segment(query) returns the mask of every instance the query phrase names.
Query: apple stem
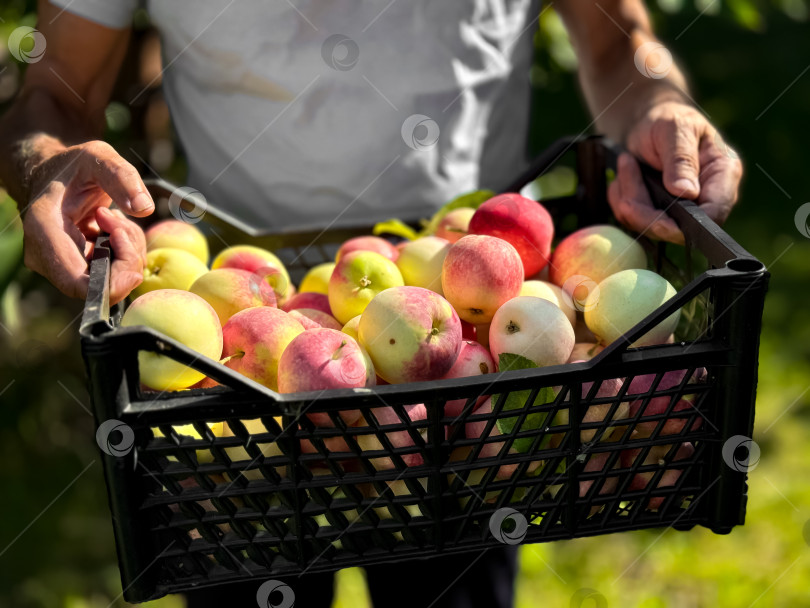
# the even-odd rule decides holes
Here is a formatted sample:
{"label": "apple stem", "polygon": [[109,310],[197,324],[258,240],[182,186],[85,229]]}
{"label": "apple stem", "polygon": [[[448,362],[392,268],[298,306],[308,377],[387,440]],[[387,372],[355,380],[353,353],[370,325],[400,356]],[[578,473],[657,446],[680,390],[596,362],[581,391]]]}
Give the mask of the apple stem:
{"label": "apple stem", "polygon": [[507,330],[509,334],[513,334],[519,331],[521,329],[520,328],[514,321],[510,321],[507,326]]}
{"label": "apple stem", "polygon": [[363,287],[367,287],[371,285],[371,281],[368,277],[367,275],[361,278],[359,282],[362,288]]}
{"label": "apple stem", "polygon": [[246,354],[242,351],[237,351],[237,352],[230,356],[224,358],[219,361],[220,364],[226,364],[232,359],[236,358],[240,358]]}
{"label": "apple stem", "polygon": [[347,343],[344,339],[340,345],[333,354],[332,356],[332,360],[336,360],[340,358],[341,352],[343,348]]}

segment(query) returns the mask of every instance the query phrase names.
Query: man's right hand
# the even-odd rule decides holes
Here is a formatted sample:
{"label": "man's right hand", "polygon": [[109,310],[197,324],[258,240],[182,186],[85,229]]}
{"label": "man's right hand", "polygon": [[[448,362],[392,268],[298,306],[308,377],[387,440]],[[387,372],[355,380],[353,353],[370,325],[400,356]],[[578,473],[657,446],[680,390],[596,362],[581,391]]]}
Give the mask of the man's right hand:
{"label": "man's right hand", "polygon": [[[146,252],[144,232],[124,214],[142,218],[152,213],[154,205],[137,171],[109,145],[100,141],[91,141],[63,149],[34,167],[31,177],[31,198],[24,214],[24,261],[26,266],[44,276],[66,295],[82,298],[86,296],[88,281],[88,260],[92,253],[94,241],[102,231],[109,233],[114,259],[111,270],[110,305],[122,300],[142,281]],[[113,201],[119,210],[109,209]]]}

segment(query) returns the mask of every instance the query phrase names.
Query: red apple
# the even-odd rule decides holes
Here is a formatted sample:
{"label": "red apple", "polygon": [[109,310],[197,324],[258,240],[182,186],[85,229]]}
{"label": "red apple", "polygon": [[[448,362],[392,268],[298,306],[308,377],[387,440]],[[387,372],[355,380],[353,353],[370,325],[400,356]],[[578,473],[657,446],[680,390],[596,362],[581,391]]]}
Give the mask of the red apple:
{"label": "red apple", "polygon": [[226,360],[225,365],[263,385],[274,390],[278,390],[277,378],[278,362],[284,350],[294,337],[304,332],[304,328],[297,320],[281,310],[269,307],[257,307],[244,310],[233,315],[223,329],[223,356]]}
{"label": "red apple", "polygon": [[[583,468],[583,472],[593,472],[604,471],[611,453],[609,452],[592,453]],[[604,478],[598,493],[599,496],[603,496],[613,494],[617,489],[619,478],[615,476]],[[579,494],[580,498],[585,498],[593,485],[598,480],[592,479],[579,481]],[[602,507],[599,505],[595,505],[590,508],[589,517],[595,515]],[[617,457],[612,468],[618,468],[620,465],[620,458]]]}
{"label": "red apple", "polygon": [[331,316],[332,314],[327,294],[312,292],[302,292],[294,295],[285,302],[280,308],[286,312],[289,312],[293,310],[302,308],[319,310]]}
{"label": "red apple", "polygon": [[345,241],[338,250],[336,256],[336,262],[340,261],[341,257],[350,252],[357,251],[371,251],[382,255],[393,262],[396,262],[399,255],[399,249],[388,241],[380,237],[374,236],[358,236]]}
{"label": "red apple", "polygon": [[[636,398],[631,401],[629,407],[629,416],[634,417],[643,408],[642,419],[647,416],[661,415],[666,412],[672,399],[673,395],[663,395],[651,398],[645,407],[645,398]],[[632,399],[633,395],[639,395],[649,392],[657,374],[647,374],[634,377],[625,395]],[[685,375],[687,370],[677,370],[667,372],[663,375],[656,388],[656,392],[674,388],[680,385]],[[682,417],[667,419],[659,432],[659,436],[681,434],[689,419],[689,415]],[[655,420],[646,422],[641,421],[635,426],[636,438],[646,438],[651,436],[660,421]],[[696,395],[682,395],[673,408],[672,412],[680,412],[694,409]],[[692,425],[691,430],[697,430],[701,426],[703,419],[699,414]],[[689,382],[693,382],[701,377],[701,373],[697,370]]]}
{"label": "red apple", "polygon": [[477,331],[476,326],[461,319],[462,339],[467,340],[477,340]]}
{"label": "red apple", "polygon": [[[481,375],[496,371],[496,366],[488,349],[471,340],[464,340],[459,355],[451,369],[444,375],[443,379],[467,377]],[[444,417],[456,417],[460,415],[468,399],[463,399],[448,400],[445,404]]]}
{"label": "red apple", "polygon": [[403,286],[389,288],[378,294],[368,305],[361,315],[358,327],[359,342],[369,353],[379,376],[391,383],[411,382],[438,379],[448,372],[455,362],[461,347],[461,328],[458,316],[446,300],[434,292],[420,287]]}
{"label": "red apple", "polygon": [[[284,350],[278,364],[278,382],[279,392],[285,393],[345,388],[358,388],[374,385],[376,376],[370,359],[356,341],[341,331],[330,329],[319,328],[307,330],[295,337]],[[318,426],[333,426],[332,420],[327,413],[307,413],[308,417]],[[344,410],[339,414],[347,424],[353,424],[360,416],[360,410]]]}
{"label": "red apple", "polygon": [[442,272],[442,283],[444,295],[453,306],[463,320],[476,325],[489,323],[500,306],[520,293],[524,274],[521,259],[514,247],[504,240],[493,236],[467,235],[452,246],[444,261]]}
{"label": "red apple", "polygon": [[[373,425],[361,419],[355,426],[368,427],[371,432],[356,436],[357,443],[364,452],[388,449],[381,442],[377,433],[384,433],[393,448],[404,448],[416,445],[411,434],[408,430],[392,431],[376,431]],[[403,425],[406,421],[400,418],[395,409],[391,407],[372,408],[371,412],[379,426],[394,425]],[[411,423],[427,420],[427,411],[424,404],[404,405],[404,411]],[[369,458],[373,467],[377,470],[387,470],[397,468],[393,460],[388,456]],[[406,466],[418,466],[424,463],[421,451],[414,451],[400,455]],[[419,434],[425,442],[427,438],[427,427],[423,427],[411,431]]]}
{"label": "red apple", "polygon": [[342,328],[341,324],[332,316],[320,310],[304,308],[291,310],[288,314],[300,322],[305,329],[324,328],[339,330]]}
{"label": "red apple", "polygon": [[211,265],[211,269],[226,268],[234,268],[246,270],[256,275],[256,280],[263,280],[270,284],[276,294],[279,305],[284,303],[294,292],[294,287],[291,282],[286,268],[281,260],[271,252],[254,246],[246,245],[239,245],[227,248],[219,253],[214,259]]}
{"label": "red apple", "polygon": [[474,214],[469,225],[470,234],[488,235],[503,239],[514,246],[522,260],[525,279],[536,274],[548,264],[554,232],[553,220],[545,208],[540,203],[524,197],[516,193],[508,193],[495,196],[481,205]]}
{"label": "red apple", "polygon": [[[570,293],[585,280],[597,284],[612,274],[629,269],[645,269],[647,265],[646,253],[638,242],[619,228],[609,225],[594,225],[576,231],[565,238],[555,247],[550,266],[550,280]],[[569,282],[570,278],[580,276],[581,280]],[[585,299],[577,296],[578,300]]]}
{"label": "red apple", "polygon": [[[614,403],[607,402],[588,406],[581,423],[592,423],[605,421]],[[605,398],[616,397],[619,393],[623,384],[622,377],[602,380],[593,398]],[[614,428],[607,426],[606,427],[585,429],[580,432],[581,442],[588,443],[595,440],[599,442],[608,440]],[[619,403],[610,421],[626,419],[629,415],[629,404],[623,401]],[[569,416],[569,409],[561,409],[555,418],[555,425],[563,425],[568,424]],[[581,389],[581,398],[586,400],[593,387],[593,382],[584,382]],[[572,361],[577,364],[582,361]]]}
{"label": "red apple", "polygon": [[[661,467],[665,466],[665,458],[674,446],[673,444],[652,446],[642,464],[647,465],[657,464]],[[671,487],[675,485],[682,474],[684,469],[668,468],[661,476],[655,489]],[[635,474],[628,488],[629,491],[645,490],[656,472],[650,471]],[[673,463],[690,458],[695,453],[692,443],[686,442],[679,445],[671,461]],[[622,468],[630,468],[639,456],[642,449],[635,449],[631,450],[623,450],[621,454]],[[650,499],[646,508],[650,510],[657,510],[663,503],[666,497],[658,496]]]}

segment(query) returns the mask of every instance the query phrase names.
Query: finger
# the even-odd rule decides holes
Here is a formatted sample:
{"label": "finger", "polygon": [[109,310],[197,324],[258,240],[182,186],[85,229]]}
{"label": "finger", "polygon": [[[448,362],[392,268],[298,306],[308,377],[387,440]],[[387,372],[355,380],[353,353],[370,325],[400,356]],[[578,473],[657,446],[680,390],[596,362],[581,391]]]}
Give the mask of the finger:
{"label": "finger", "polygon": [[110,305],[114,304],[127,297],[133,289],[143,281],[143,268],[142,259],[126,230],[121,227],[117,227],[110,234],[110,245],[114,253],[113,262],[111,267],[110,288]]}
{"label": "finger", "polygon": [[63,219],[57,208],[30,210],[26,221],[24,248],[24,262],[27,267],[45,277],[59,290],[70,297],[82,298],[86,297],[88,283],[87,264],[83,254],[84,247],[79,247],[73,237],[65,231]]}
{"label": "finger", "polygon": [[621,154],[618,160],[618,170],[616,179],[612,182],[608,190],[608,201],[615,215],[620,222],[633,230],[659,239],[681,244],[684,242],[684,237],[677,225],[664,211],[654,208],[649,194],[644,184],[640,169],[635,159],[630,154]]}
{"label": "finger", "polygon": [[128,234],[133,245],[138,252],[145,266],[146,260],[146,240],[143,231],[140,227],[130,220],[119,210],[115,210],[104,207],[96,209],[96,219],[101,229],[110,234],[117,228],[124,229]]}
{"label": "finger", "polygon": [[130,215],[141,217],[151,214],[154,209],[154,204],[136,169],[119,155],[112,147],[103,142],[92,142],[86,146],[82,162],[82,169],[90,180],[103,189],[116,204],[119,209]]}
{"label": "finger", "polygon": [[674,120],[663,123],[653,134],[655,146],[661,159],[664,185],[669,192],[677,197],[692,200],[696,199],[700,192],[699,172],[700,170],[699,153],[700,135],[695,124],[691,120],[681,121]]}
{"label": "finger", "polygon": [[742,163],[737,157],[730,155],[718,146],[715,141],[706,139],[701,152],[701,191],[698,201],[701,208],[716,222],[723,223],[738,200],[738,191],[743,171]]}

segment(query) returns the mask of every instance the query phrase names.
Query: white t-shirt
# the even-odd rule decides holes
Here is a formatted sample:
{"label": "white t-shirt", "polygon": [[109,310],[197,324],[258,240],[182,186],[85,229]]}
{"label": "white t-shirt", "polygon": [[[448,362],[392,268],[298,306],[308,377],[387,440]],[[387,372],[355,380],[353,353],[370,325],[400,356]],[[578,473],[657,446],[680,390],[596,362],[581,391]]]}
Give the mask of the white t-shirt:
{"label": "white t-shirt", "polygon": [[[439,206],[458,195],[477,188],[501,189],[525,167],[529,104],[529,73],[538,2],[529,0],[150,0],[146,6],[163,42],[163,86],[175,126],[190,164],[189,185],[203,193],[208,201],[252,226],[269,229],[355,225],[396,217],[411,219],[430,215]],[[128,28],[137,0],[50,0],[53,4],[110,28]]]}

